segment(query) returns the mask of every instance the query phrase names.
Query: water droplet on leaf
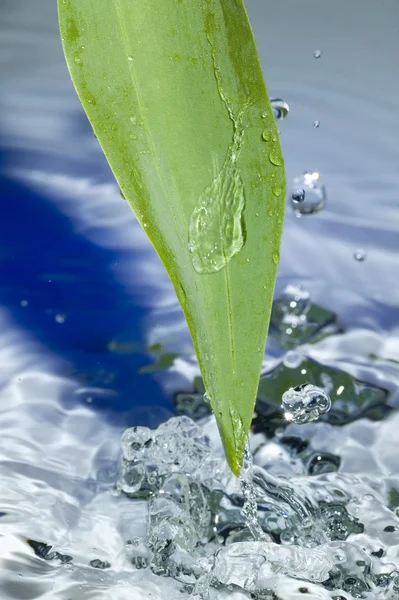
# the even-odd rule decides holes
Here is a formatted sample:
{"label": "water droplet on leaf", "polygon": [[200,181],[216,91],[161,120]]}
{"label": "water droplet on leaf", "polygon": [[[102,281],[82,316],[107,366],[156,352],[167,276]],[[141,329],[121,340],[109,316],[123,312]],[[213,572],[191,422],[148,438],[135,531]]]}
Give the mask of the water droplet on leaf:
{"label": "water droplet on leaf", "polygon": [[275,165],[280,167],[283,166],[283,161],[280,153],[274,148],[272,148],[269,153],[269,157],[270,161],[271,162]]}
{"label": "water droplet on leaf", "polygon": [[266,129],[265,128],[262,134],[262,136],[263,140],[268,141],[269,141],[271,137],[269,131]]}

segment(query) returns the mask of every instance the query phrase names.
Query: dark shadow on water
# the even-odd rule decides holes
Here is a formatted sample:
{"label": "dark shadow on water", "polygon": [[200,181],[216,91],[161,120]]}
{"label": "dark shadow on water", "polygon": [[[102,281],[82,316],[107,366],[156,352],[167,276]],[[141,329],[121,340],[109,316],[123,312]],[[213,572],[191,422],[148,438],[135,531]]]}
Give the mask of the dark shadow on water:
{"label": "dark shadow on water", "polygon": [[[140,422],[145,422],[152,406],[163,407],[160,413],[171,410],[171,403],[162,394],[151,374],[137,374],[138,370],[149,362],[142,337],[142,321],[147,311],[136,304],[115,278],[111,267],[118,259],[118,252],[96,246],[75,231],[67,216],[63,215],[51,201],[16,182],[2,177],[0,181],[1,197],[0,238],[0,303],[12,316],[15,323],[32,337],[63,359],[71,367],[65,375],[82,384],[82,400],[103,410],[120,413],[132,410],[140,415]],[[128,326],[131,337],[131,346],[128,352],[115,353],[110,341]],[[87,388],[96,388],[102,392],[90,394]]]}

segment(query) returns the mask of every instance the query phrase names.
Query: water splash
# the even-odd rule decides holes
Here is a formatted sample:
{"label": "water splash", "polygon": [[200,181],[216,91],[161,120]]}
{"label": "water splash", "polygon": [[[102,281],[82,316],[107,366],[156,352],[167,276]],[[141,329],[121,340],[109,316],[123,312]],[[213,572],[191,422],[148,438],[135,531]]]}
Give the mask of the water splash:
{"label": "water splash", "polygon": [[246,520],[246,523],[252,535],[255,540],[260,540],[265,538],[265,535],[258,521],[258,509],[255,491],[253,483],[253,462],[248,440],[245,445],[243,465],[240,474],[240,481],[241,489],[244,501],[243,510],[243,514]]}

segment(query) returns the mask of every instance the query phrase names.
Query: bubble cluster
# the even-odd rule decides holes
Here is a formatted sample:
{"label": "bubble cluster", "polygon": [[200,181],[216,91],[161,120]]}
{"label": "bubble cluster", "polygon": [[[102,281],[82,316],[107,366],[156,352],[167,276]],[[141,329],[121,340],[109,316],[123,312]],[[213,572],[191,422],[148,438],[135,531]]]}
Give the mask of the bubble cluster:
{"label": "bubble cluster", "polygon": [[282,397],[282,406],[286,420],[296,423],[306,423],[317,419],[323,414],[327,413],[331,407],[331,401],[329,396],[323,389],[311,384],[302,384],[286,391]]}

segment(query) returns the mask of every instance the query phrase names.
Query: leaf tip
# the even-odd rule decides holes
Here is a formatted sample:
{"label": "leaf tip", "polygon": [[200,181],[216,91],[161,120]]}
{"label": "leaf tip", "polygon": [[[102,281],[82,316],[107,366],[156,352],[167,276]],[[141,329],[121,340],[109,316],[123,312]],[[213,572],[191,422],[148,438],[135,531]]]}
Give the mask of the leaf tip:
{"label": "leaf tip", "polygon": [[239,476],[243,462],[244,456],[245,446],[248,436],[248,431],[242,427],[237,427],[232,419],[232,429],[227,430],[217,417],[217,422],[225,453],[226,458],[230,468],[234,475]]}

